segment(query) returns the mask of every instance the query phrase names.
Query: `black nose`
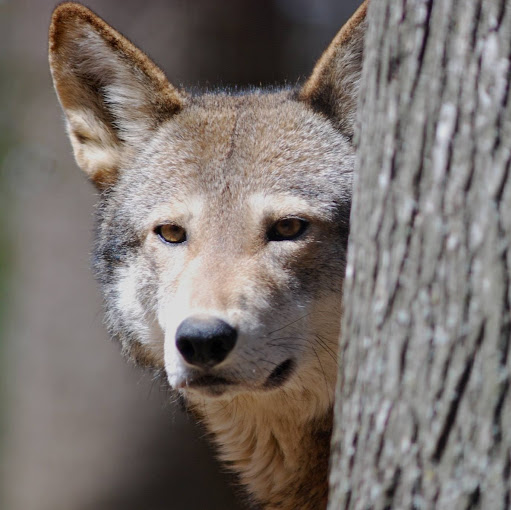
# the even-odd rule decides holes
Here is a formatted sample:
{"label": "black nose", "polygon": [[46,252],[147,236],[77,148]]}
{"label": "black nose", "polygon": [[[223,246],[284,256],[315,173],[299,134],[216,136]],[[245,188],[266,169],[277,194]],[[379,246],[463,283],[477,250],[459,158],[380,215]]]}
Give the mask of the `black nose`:
{"label": "black nose", "polygon": [[237,337],[237,331],[223,320],[213,317],[205,317],[193,316],[184,320],[179,326],[176,333],[176,344],[177,348],[185,360],[190,364],[204,368],[215,366],[225,359],[235,345]]}

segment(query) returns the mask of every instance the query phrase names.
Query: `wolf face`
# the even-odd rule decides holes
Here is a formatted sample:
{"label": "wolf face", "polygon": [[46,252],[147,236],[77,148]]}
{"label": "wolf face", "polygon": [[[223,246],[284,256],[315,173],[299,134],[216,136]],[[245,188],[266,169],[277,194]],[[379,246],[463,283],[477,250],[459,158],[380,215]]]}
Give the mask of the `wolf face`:
{"label": "wolf face", "polygon": [[[108,321],[112,334],[119,338],[128,352],[164,368],[172,387],[214,395],[244,391],[269,391],[285,383],[283,376],[308,372],[322,378],[322,370],[336,368],[332,356],[337,341],[349,217],[353,148],[326,120],[292,98],[292,92],[236,96],[216,95],[192,99],[184,111],[163,123],[122,169],[116,186],[102,197],[95,265],[105,290]],[[198,339],[182,342],[176,334],[180,326],[196,321],[205,336],[214,336],[207,323],[221,321],[234,329],[235,341],[222,360],[208,359],[208,350],[221,349],[222,338]],[[195,357],[184,352],[188,348],[197,351]],[[300,384],[309,384],[302,374]]]}
{"label": "wolf face", "polygon": [[[337,344],[339,335],[354,161],[353,123],[362,56],[365,4],[338,35],[303,88],[239,93],[224,92],[194,96],[172,87],[160,70],[141,52],[89,10],[77,4],[64,3],[55,10],[50,31],[50,60],[55,86],[64,111],[76,159],[100,191],[94,266],[105,296],[106,320],[111,335],[120,341],[125,354],[140,363],[164,372],[171,386],[183,394],[189,402],[201,405],[204,413],[217,402],[241,398],[271,415],[295,413],[303,424],[330,415],[337,368]],[[223,455],[236,464],[238,452]]]}

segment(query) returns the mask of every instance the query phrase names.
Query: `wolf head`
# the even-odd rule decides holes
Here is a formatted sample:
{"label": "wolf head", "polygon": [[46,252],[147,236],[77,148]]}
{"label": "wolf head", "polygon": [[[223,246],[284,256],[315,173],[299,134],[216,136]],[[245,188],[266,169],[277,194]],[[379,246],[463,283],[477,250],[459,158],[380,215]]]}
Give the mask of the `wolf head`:
{"label": "wolf head", "polygon": [[234,94],[223,92],[194,96],[175,88],[143,53],[84,6],[65,2],[54,11],[50,32],[50,62],[55,86],[64,112],[76,161],[100,191],[94,266],[105,296],[107,325],[112,336],[120,340],[125,353],[138,362],[164,371],[171,385],[189,397],[214,398],[249,392],[263,395],[277,391],[318,392],[317,399],[326,405],[331,402],[335,373],[349,222],[354,156],[352,136],[362,56],[365,10],[364,5],[333,40],[302,89],[272,91],[256,90]]}

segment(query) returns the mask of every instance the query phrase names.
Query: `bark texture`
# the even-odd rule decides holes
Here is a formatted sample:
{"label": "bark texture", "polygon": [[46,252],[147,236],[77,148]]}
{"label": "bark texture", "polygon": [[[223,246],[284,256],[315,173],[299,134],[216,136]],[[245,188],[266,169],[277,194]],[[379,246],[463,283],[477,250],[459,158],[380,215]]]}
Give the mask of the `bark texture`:
{"label": "bark texture", "polygon": [[361,87],[359,145],[346,283],[341,361],[332,454],[330,509],[467,508],[510,509],[511,433],[510,357],[511,304],[511,102],[509,97],[511,65],[511,3],[507,0],[373,0],[370,5],[365,61]]}

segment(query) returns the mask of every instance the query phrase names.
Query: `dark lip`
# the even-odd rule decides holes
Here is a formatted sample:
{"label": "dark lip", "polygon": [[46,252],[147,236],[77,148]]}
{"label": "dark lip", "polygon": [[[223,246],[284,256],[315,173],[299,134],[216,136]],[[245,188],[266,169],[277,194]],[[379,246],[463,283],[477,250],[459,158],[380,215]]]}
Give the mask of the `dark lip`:
{"label": "dark lip", "polygon": [[236,385],[237,382],[218,375],[216,375],[209,373],[202,373],[197,371],[193,371],[184,377],[175,385],[175,389],[184,389],[182,390],[195,389],[222,388],[228,386]]}
{"label": "dark lip", "polygon": [[293,359],[287,359],[282,363],[275,368],[267,379],[264,385],[264,389],[274,389],[279,387],[283,385],[290,377],[294,371],[295,365]]}
{"label": "dark lip", "polygon": [[227,387],[231,387],[237,383],[226,378],[209,374],[199,375],[193,375],[184,379],[181,383],[177,385],[176,389],[180,389],[190,391],[196,391],[202,394],[212,397],[220,397],[227,391]]}
{"label": "dark lip", "polygon": [[190,388],[198,388],[218,386],[227,386],[235,384],[234,382],[227,379],[223,377],[212,375],[207,375],[207,374],[187,379],[186,386]]}

